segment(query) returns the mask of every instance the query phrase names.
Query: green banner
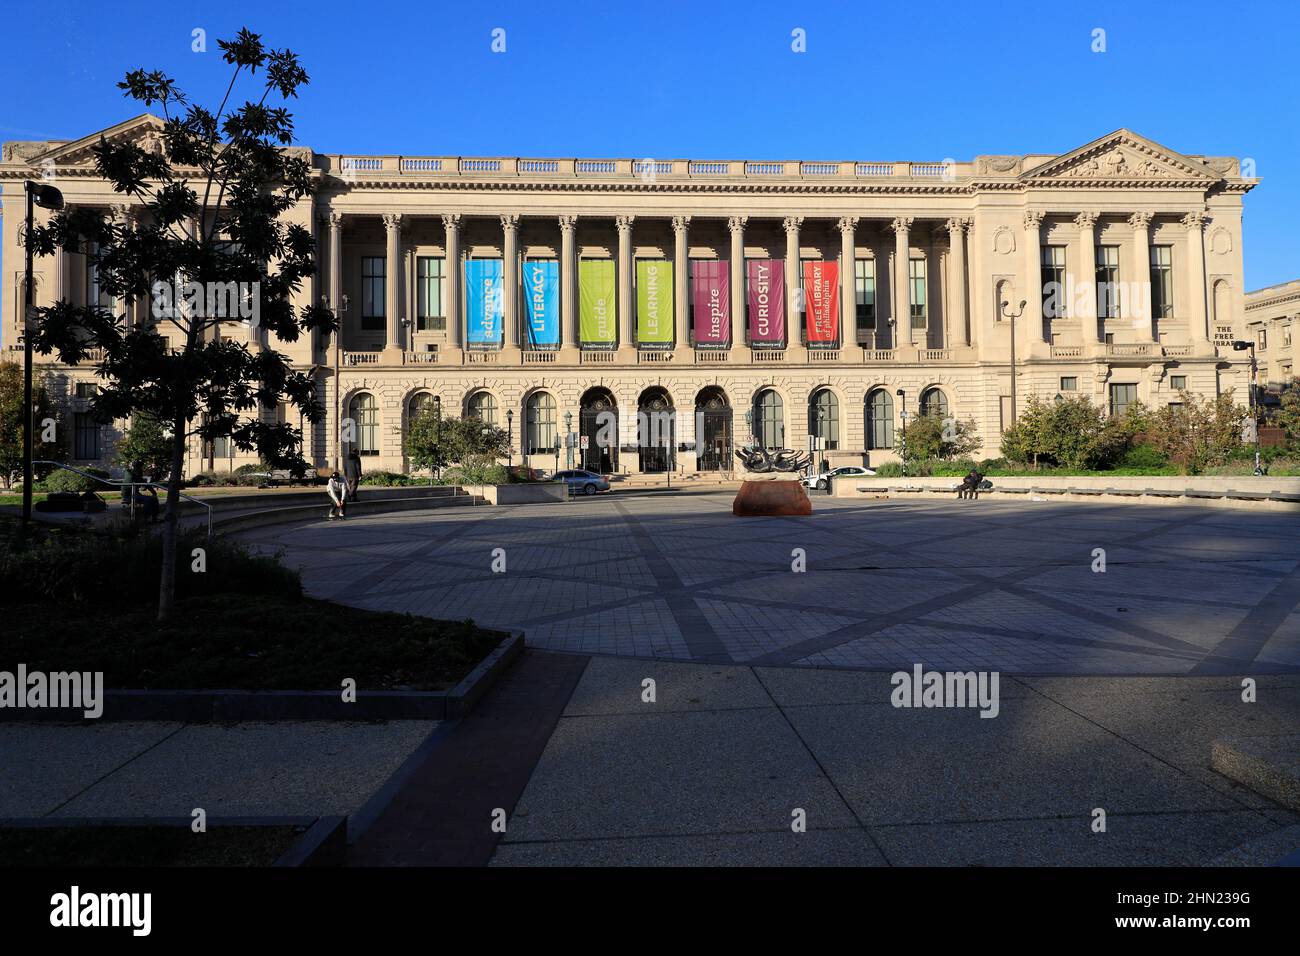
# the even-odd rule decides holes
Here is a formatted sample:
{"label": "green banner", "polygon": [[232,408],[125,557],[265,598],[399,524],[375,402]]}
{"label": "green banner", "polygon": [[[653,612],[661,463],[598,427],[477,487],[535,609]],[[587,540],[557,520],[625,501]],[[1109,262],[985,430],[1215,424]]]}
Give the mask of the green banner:
{"label": "green banner", "polygon": [[637,304],[637,344],[672,344],[674,336],[674,298],[673,265],[669,260],[637,260],[637,288],[636,292]]}
{"label": "green banner", "polygon": [[615,346],[617,339],[616,277],[615,264],[612,260],[580,260],[579,266],[580,338],[583,345]]}

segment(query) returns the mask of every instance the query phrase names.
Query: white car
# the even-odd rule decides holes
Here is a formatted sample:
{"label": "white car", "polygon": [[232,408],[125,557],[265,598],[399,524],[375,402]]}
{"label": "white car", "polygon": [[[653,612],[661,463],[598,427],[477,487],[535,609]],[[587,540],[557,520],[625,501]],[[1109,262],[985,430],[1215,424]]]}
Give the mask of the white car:
{"label": "white car", "polygon": [[804,486],[811,489],[824,490],[828,489],[832,480],[840,478],[854,478],[875,476],[876,472],[872,469],[860,466],[845,466],[815,475],[810,475],[802,479]]}

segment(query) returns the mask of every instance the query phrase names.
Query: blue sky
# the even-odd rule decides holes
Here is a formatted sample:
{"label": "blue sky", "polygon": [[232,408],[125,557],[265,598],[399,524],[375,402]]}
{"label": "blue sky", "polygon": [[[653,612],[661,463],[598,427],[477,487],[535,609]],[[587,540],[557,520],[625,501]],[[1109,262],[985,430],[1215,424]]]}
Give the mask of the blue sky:
{"label": "blue sky", "polygon": [[[195,97],[214,104],[229,76],[214,42],[245,26],[299,53],[313,80],[294,106],[301,142],[323,152],[484,155],[900,160],[968,159],[983,153],[1063,152],[1124,126],[1180,151],[1251,158],[1263,183],[1245,199],[1245,268],[1248,289],[1300,278],[1299,71],[1300,3],[1241,3],[1025,2],[876,4],[855,2],[564,2],[262,2],[154,3],[69,0],[55,5],[17,4],[6,13],[9,58],[0,63],[0,139],[77,138],[137,112],[113,85],[131,68],[164,69]],[[206,30],[208,53],[191,52],[193,29]],[[791,52],[791,30],[806,30],[807,52]],[[491,52],[493,29],[505,29],[506,53]],[[1105,30],[1106,52],[1091,51],[1097,28]]]}

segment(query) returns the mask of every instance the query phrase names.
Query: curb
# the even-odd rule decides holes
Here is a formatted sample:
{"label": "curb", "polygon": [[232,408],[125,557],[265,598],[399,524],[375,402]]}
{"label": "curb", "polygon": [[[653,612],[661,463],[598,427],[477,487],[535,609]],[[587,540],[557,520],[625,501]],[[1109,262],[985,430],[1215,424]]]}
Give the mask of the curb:
{"label": "curb", "polygon": [[174,721],[192,723],[280,720],[439,720],[462,717],[468,714],[504,670],[524,651],[524,632],[515,630],[500,642],[474,669],[453,688],[443,691],[358,691],[356,703],[343,703],[339,691],[151,690],[107,690],[101,717],[92,721],[84,717],[81,708],[0,709],[0,723],[44,721],[91,723],[102,721]]}
{"label": "curb", "polygon": [[[294,842],[271,866],[276,867],[305,867],[338,866],[344,862],[347,842],[347,818],[343,816],[301,817],[296,816],[260,816],[256,817],[214,817],[207,820],[208,830],[232,827],[301,827],[303,831]],[[101,828],[110,827],[189,828],[192,823],[191,817],[66,817],[0,819],[0,830]]]}

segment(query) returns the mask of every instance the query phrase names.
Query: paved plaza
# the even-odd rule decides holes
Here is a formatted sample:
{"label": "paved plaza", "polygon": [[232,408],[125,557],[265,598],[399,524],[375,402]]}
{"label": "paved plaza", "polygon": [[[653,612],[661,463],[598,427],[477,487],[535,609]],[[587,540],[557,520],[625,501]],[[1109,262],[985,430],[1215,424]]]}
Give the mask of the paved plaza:
{"label": "paved plaza", "polygon": [[341,603],[524,630],[531,647],[588,654],[701,662],[889,670],[920,664],[939,669],[980,669],[1032,675],[1219,675],[1300,671],[1300,514],[1206,508],[1028,501],[851,501],[818,497],[808,518],[734,518],[727,493],[624,493],[557,504],[395,514],[263,529],[247,536],[263,548],[283,549],[287,563],[301,567],[309,594]]}

